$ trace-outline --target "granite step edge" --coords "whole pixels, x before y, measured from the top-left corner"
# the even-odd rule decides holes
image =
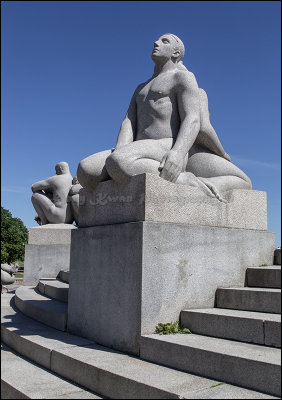
[[[69,284],[56,279],[40,279],[39,283],[38,284],[38,289],[40,293],[44,295],[59,301],[66,303],[68,302],[68,298]]]
[[[230,309],[212,308],[207,309],[186,309],[181,311],[180,318],[182,327],[190,329],[191,333],[227,339],[276,347],[281,347],[281,316],[278,314],[263,313]]]
[[[89,391],[61,377],[47,369],[29,360],[5,345],[1,344],[1,398],[5,399],[10,398],[15,398],[52,399],[72,398],[89,399],[101,399],[104,398],[95,393]],[[44,384],[44,390],[40,389]]]
[[[276,396],[280,396],[281,386],[281,354],[280,349],[252,344],[237,342],[230,340],[192,334],[160,335],[142,335],[140,343],[140,357],[145,360],[158,363],[162,365],[195,374],[205,376],[210,379],[216,379],[253,390],[269,394]],[[193,363],[188,361],[193,359]]]
[[[41,294],[37,291],[36,287],[30,286],[22,286],[17,288],[15,294],[15,305],[22,313],[35,320],[62,331],[66,330],[67,324],[67,304],[47,297]]]

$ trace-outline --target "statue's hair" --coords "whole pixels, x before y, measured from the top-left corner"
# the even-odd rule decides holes
[[[183,57],[184,57],[185,52],[185,48],[183,43],[180,38],[173,34],[169,33],[168,33],[164,35],[168,35],[172,37],[173,37],[176,42],[176,47],[174,48],[180,51],[180,56],[178,57],[177,62],[180,62]],[[164,36],[163,34],[162,36]]]

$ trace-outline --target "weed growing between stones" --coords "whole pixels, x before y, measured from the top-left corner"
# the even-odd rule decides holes
[[[176,322],[164,323],[160,323],[156,326],[155,331],[155,332],[153,333],[162,335],[173,334],[179,334],[177,333],[186,334],[191,334],[191,331],[187,328],[182,327],[177,320]]]
[[[210,388],[213,388],[226,384],[226,382],[221,382],[217,384],[211,386]]]

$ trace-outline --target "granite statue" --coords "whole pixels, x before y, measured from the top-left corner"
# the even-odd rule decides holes
[[[8,293],[8,289],[3,285],[9,285],[14,283],[15,282],[15,278],[13,274],[17,271],[17,267],[14,265],[5,264],[1,264],[1,294],[4,287]]]
[[[223,200],[221,193],[233,189],[251,189],[252,185],[248,176],[230,161],[230,157],[224,150],[210,121],[208,107],[208,99],[204,90],[199,88],[194,74],[187,69],[182,62],[185,50],[182,41],[176,36],[172,34],[163,34],[154,44],[152,59],[155,64],[153,76],[147,81],[138,86],[133,95],[126,115],[122,123],[115,148],[97,153],[82,160],[78,166],[77,175],[80,183],[88,192],[93,192],[99,182],[112,179],[121,185],[128,183],[131,176],[143,173],[154,173],[166,180],[177,184],[197,186],[211,196]]]
[[[73,222],[73,218],[71,205],[68,201],[68,195],[72,185],[72,177],[70,173],[69,167],[67,162],[59,162],[55,167],[56,175],[35,183],[31,187],[33,194],[31,199],[37,214],[35,218],[39,225],[52,224],[57,224],[61,223],[70,224]]]
[[[69,194],[68,201],[70,202],[73,218],[76,224],[77,225],[78,225],[79,205],[79,192],[82,187],[79,182],[77,176],[75,176],[72,181],[72,185],[70,189]]]

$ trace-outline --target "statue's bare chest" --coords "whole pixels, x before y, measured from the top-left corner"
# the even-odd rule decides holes
[[[137,103],[145,103],[149,102],[152,103],[160,101],[172,96],[174,90],[173,83],[172,74],[164,74],[163,76],[159,76],[153,79],[143,86],[139,92],[137,96]]]

